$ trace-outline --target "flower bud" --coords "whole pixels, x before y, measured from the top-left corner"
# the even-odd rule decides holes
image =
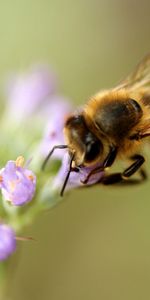
[[[0,186],[4,199],[11,202],[13,205],[20,206],[32,200],[33,197],[35,192],[36,182],[36,178],[33,172],[23,167],[24,159],[22,156],[18,157],[16,161],[8,161],[6,165],[0,172]]]
[[[7,225],[3,224],[0,224],[0,260],[4,260],[8,258],[8,256],[9,256],[15,251],[16,247],[16,239],[15,234],[12,228]]]

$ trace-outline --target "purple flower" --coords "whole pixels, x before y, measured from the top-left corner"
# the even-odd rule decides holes
[[[0,172],[0,188],[1,188],[4,199],[10,201],[13,205],[20,206],[32,200],[33,197],[35,192],[36,182],[36,178],[32,171],[29,170],[23,167],[24,159],[21,155],[20,157],[18,157],[16,161],[8,161],[6,165]]]
[[[43,156],[47,156],[47,155],[52,148],[56,145],[64,144],[64,140],[63,131],[65,121],[67,117],[70,113],[72,109],[72,108],[69,102],[61,97],[56,96],[50,103],[48,113],[49,111],[49,121],[45,129],[44,137],[42,142],[41,145],[41,151]],[[60,159],[63,157],[64,151],[58,150],[56,150],[51,158]]]
[[[14,75],[9,81],[6,90],[7,101],[9,102],[8,111],[12,119],[19,121],[22,120],[27,117],[28,117],[34,112],[42,107],[49,101],[49,97],[55,93],[56,87],[56,79],[53,73],[49,71],[46,66],[38,66],[32,70],[28,73],[24,74]]]
[[[0,260],[4,260],[8,258],[8,256],[9,256],[15,251],[16,247],[16,239],[15,234],[12,228],[7,225],[3,224],[0,224]]]
[[[79,170],[79,172],[71,172],[70,175],[66,188],[67,189],[69,189],[77,187],[86,186],[86,185],[81,184],[83,183],[81,182],[85,180],[87,176],[94,168],[103,165],[100,163],[94,166],[90,167],[81,167]],[[63,184],[65,178],[68,171],[69,163],[69,156],[66,152],[62,161],[62,165],[57,175],[54,180],[53,184],[55,188],[61,188],[61,187]],[[97,173],[92,175],[89,180],[87,184],[88,185],[92,185],[101,179],[104,175],[104,171],[101,171]]]

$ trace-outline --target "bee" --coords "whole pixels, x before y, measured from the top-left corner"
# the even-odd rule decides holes
[[[133,72],[128,77],[112,89],[100,91],[91,97],[80,113],[75,113],[69,116],[66,121],[64,127],[64,131],[65,145],[57,145],[50,151],[43,164],[43,168],[55,149],[63,149],[67,147],[70,159],[69,169],[61,191],[62,196],[70,175],[71,171],[78,171],[82,168],[88,166],[93,167],[83,182],[86,185],[93,174],[101,172],[112,166],[117,159],[126,160],[127,158],[130,162],[129,166],[121,172],[109,174],[104,172],[105,175],[99,181],[105,185],[119,183],[128,180],[129,183],[134,182],[130,177],[140,170],[140,178],[139,182],[146,179],[146,174],[141,167],[145,161],[144,157],[141,153],[141,147],[150,135],[150,54],[148,54],[137,66]],[[99,162],[102,162],[101,166],[95,167]]]

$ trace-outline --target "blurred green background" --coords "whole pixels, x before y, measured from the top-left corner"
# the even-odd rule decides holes
[[[63,202],[51,211],[42,215],[32,227],[27,229],[27,234],[36,237],[37,243],[23,243],[19,264],[14,267],[13,276],[11,280],[11,291],[12,299],[19,300],[29,299],[76,300],[99,300],[150,299],[150,180],[142,185],[128,188],[108,187],[100,186],[96,188],[72,191]],[[0,1],[0,74],[2,83],[9,70],[21,70],[37,62],[45,62],[51,65],[58,75],[61,83],[61,91],[78,105],[84,103],[89,96],[104,87],[110,87],[124,77],[150,49],[150,1],[89,0],[78,0],[74,1],[64,0],[24,0]]]

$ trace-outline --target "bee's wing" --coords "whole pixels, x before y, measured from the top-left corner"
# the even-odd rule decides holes
[[[138,64],[134,71],[130,74],[114,88],[114,90],[127,89],[131,91],[132,92],[137,91],[140,89],[144,88],[148,91],[149,88],[149,94],[150,92],[150,52],[148,55],[144,57],[142,61]]]
[[[143,58],[143,59],[137,66],[133,71],[131,74],[129,74],[123,81],[122,80],[118,86],[116,86],[114,90],[126,89],[130,92],[136,92],[142,95],[143,101],[145,97],[145,99],[149,99],[150,101],[150,52],[148,55]],[[141,137],[143,137],[150,136],[150,121],[149,114],[145,120],[145,122],[140,129],[140,133]],[[149,101],[145,103],[150,103]]]

